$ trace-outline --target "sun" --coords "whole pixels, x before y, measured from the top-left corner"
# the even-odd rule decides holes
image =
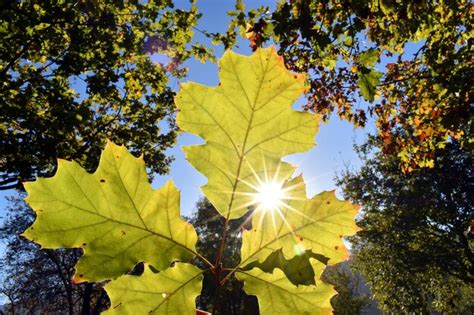
[[[283,200],[286,199],[286,195],[281,183],[275,182],[264,182],[257,188],[257,192],[255,195],[255,203],[258,205],[257,208],[264,211],[277,209],[283,204]]]

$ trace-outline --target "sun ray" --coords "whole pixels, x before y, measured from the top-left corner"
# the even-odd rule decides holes
[[[274,211],[272,211],[270,212],[272,219],[272,225],[274,232],[274,236],[277,240],[278,241],[278,245],[281,246],[281,242],[279,236],[278,238],[278,233],[276,229],[276,225]]]
[[[305,218],[313,222],[317,222],[314,219],[306,215],[300,211],[290,205],[286,203],[284,203],[281,205],[291,211],[295,212],[296,214],[300,215]]]
[[[276,210],[276,211],[279,215],[282,221],[286,226],[294,238],[296,241],[297,239],[297,238],[293,230],[293,229],[289,223],[283,215],[279,209]]]

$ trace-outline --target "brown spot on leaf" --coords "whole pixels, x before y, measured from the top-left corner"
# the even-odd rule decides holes
[[[338,250],[339,248],[339,246],[335,246],[335,250]]]
[[[106,182],[105,179],[100,179],[101,184],[102,183],[105,183]]]
[[[329,205],[330,203],[330,201],[327,201],[326,204]]]
[[[82,246],[86,246],[88,244],[86,243],[82,243]]]
[[[122,230],[121,233],[122,236],[125,236],[126,234],[126,232]]]
[[[305,239],[301,236],[299,236],[299,240],[302,241]]]

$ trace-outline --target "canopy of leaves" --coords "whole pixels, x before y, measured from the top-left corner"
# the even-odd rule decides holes
[[[370,313],[370,307],[375,307],[375,301],[370,298],[370,292],[362,275],[352,267],[353,262],[351,259],[332,266],[328,266],[324,271],[320,279],[327,283],[333,285],[338,294],[331,300],[331,304],[333,307],[333,315],[339,315],[367,314]]]
[[[37,218],[33,225],[25,231],[23,235],[47,248],[82,248],[84,252],[76,267],[75,282],[98,281],[119,276],[128,271],[140,261],[148,262],[160,270],[166,269],[174,260],[187,261],[194,256],[197,237],[192,226],[179,217],[179,193],[172,182],[166,183],[161,189],[153,190],[147,178],[143,159],[134,157],[123,147],[117,146],[109,142],[102,155],[100,163],[95,173],[89,174],[76,163],[60,160],[58,170],[54,177],[26,183],[25,187],[28,193],[27,203],[35,210]]]
[[[191,44],[193,33],[192,29],[200,15],[193,4],[188,10],[174,9],[173,1],[129,1],[93,0],[77,1],[69,0],[25,1],[1,1],[0,9],[0,189],[21,188],[21,182],[54,173],[56,157],[78,160],[90,172],[97,164],[100,151],[107,139],[129,146],[133,152],[144,152],[151,173],[167,173],[170,160],[162,151],[175,143],[174,125],[170,123],[167,133],[161,133],[159,122],[174,112],[173,91],[169,86],[170,78],[181,78],[186,72],[181,63],[192,55],[200,59],[210,57],[209,52],[197,43]],[[170,61],[162,64],[151,60],[150,55],[156,53],[161,59]]]
[[[472,114],[471,107],[473,100],[472,86],[473,68],[473,2],[468,0],[454,1],[430,1],[366,0],[362,1],[280,0],[274,11],[267,7],[246,11],[242,0],[236,0],[236,10],[228,12],[233,18],[226,35],[207,34],[228,46],[234,45],[236,37],[235,28],[239,28],[241,34],[249,39],[253,49],[271,41],[279,45],[279,53],[284,59],[286,65],[291,71],[309,73],[310,88],[307,94],[306,109],[321,114],[326,120],[335,109],[339,116],[363,127],[369,113],[375,118],[379,136],[383,141],[384,154],[398,155],[403,169],[409,171],[418,166],[433,166],[436,150],[445,146],[449,138],[461,138],[464,146],[472,145],[467,135],[472,131]],[[360,105],[360,97],[371,103],[367,107]]]
[[[370,285],[373,293],[382,308],[395,312],[424,312],[431,310],[457,313],[467,309],[472,301],[468,301],[468,296],[474,292],[474,245],[471,225],[474,217],[474,175],[472,154],[455,142],[447,144],[446,148],[436,152],[437,160],[434,168],[415,170],[408,174],[400,172],[397,158],[384,156],[381,152],[373,152],[375,142],[360,148],[365,155],[365,165],[358,172],[348,172],[338,179],[346,196],[364,207],[358,225],[363,229],[350,239],[354,244],[355,260],[356,264]]]

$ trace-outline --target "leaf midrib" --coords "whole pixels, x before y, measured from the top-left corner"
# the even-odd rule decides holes
[[[188,251],[194,255],[198,256],[197,252],[189,248],[183,244],[179,243],[171,238],[153,231],[149,229],[145,224],[144,227],[137,226],[126,222],[117,221],[107,216],[100,214],[98,210],[82,189],[82,186],[78,183],[76,178],[70,172],[68,168],[64,168],[72,178],[75,184],[79,189],[86,199],[91,207],[96,211],[92,211],[70,203],[64,200],[61,200],[57,198],[54,198],[70,207],[86,212],[90,214],[98,216],[107,220],[103,223],[111,222],[128,226],[141,230],[145,231],[149,233],[167,240],[183,248]],[[144,221],[136,208],[135,208],[142,222]],[[51,192],[49,185],[47,185],[48,190]],[[124,188],[127,193],[129,192]],[[92,173],[87,175],[93,175]],[[122,180],[120,176],[118,177]],[[168,224],[170,223],[168,219]],[[55,195],[51,193],[53,196]],[[171,229],[170,232],[171,235]]]
[[[227,212],[226,220],[229,220],[231,213],[237,187],[241,179],[239,179],[243,161],[246,153],[246,147],[249,134],[252,127],[253,120],[255,112],[256,112],[255,107],[260,94],[262,84],[267,74],[268,68],[270,62],[267,61],[263,72],[262,79],[260,80],[258,89],[254,99],[252,103],[237,73],[238,73],[233,59],[230,56],[229,58],[237,80],[244,94],[251,109],[251,114],[248,122],[246,131],[240,154],[238,152],[238,157],[239,161],[236,173],[234,184],[232,188],[232,192],[228,207]],[[259,60],[261,64],[263,63],[259,55]]]
[[[140,226],[137,226],[133,224],[116,220],[112,218],[106,216],[70,203],[66,201],[57,199],[58,201],[63,203],[68,206],[93,215],[100,217],[107,220],[108,221],[102,222],[105,223],[112,222],[118,224],[124,225],[138,229],[149,233],[167,240],[181,247],[194,254],[194,256],[198,254],[193,250],[183,244],[179,243],[173,239],[171,238],[156,232]]]

